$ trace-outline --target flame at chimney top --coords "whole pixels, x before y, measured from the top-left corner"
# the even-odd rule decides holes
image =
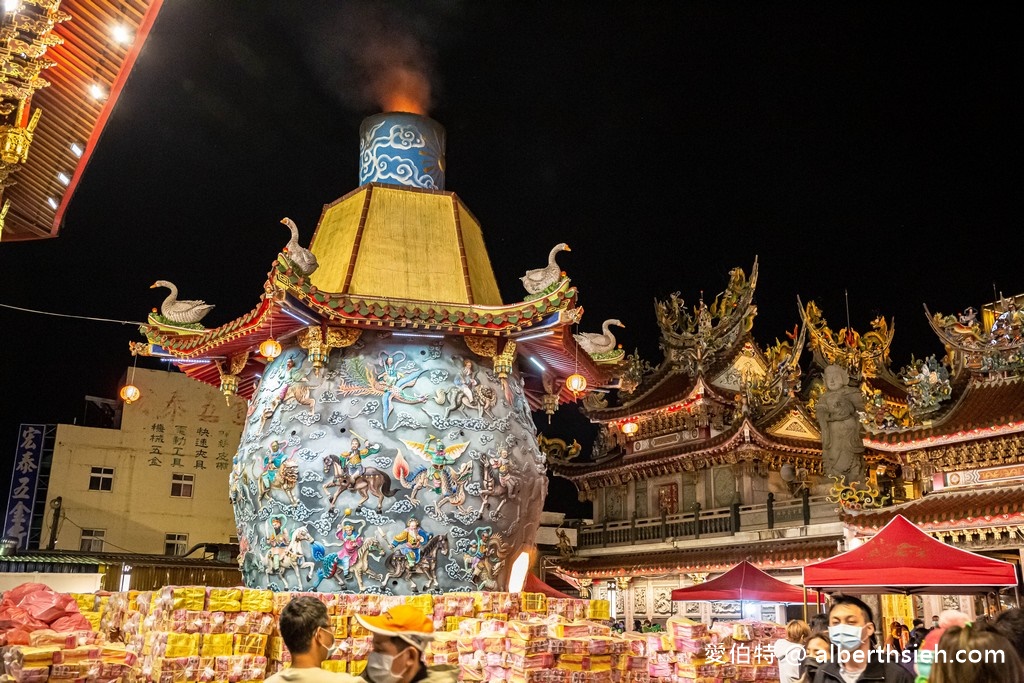
[[[372,85],[375,100],[381,105],[384,112],[404,112],[423,115],[427,114],[430,102],[431,90],[429,80],[424,73],[402,66],[393,66],[385,71]]]
[[[370,116],[364,119],[360,128],[360,185],[374,182],[437,190],[444,190],[445,145],[446,135],[444,127],[429,117],[407,112],[391,112]]]

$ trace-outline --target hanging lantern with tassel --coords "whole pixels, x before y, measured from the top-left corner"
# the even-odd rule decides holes
[[[141,396],[141,392],[139,388],[133,384],[129,383],[122,387],[119,392],[119,396],[126,404],[130,404],[138,400]]]
[[[559,409],[559,396],[554,393],[545,393],[542,397],[542,406],[546,415],[548,416],[548,424],[551,424],[551,416]]]
[[[119,392],[119,396],[126,404],[130,404],[138,400],[141,396],[141,391],[134,383],[135,372],[137,365],[138,351],[134,345],[130,344],[129,346],[133,356],[133,364],[131,374],[126,385],[121,388]]]
[[[271,360],[277,357],[281,354],[282,350],[281,344],[271,336],[271,337],[261,343],[259,349],[260,354],[264,357]]]
[[[578,373],[574,373],[566,378],[566,386],[577,398],[586,391],[587,385],[587,381],[585,377]]]

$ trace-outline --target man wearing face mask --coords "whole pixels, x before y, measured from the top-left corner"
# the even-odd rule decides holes
[[[283,608],[279,621],[281,636],[291,655],[291,666],[268,678],[264,683],[363,683],[362,679],[347,674],[331,672],[320,668],[323,661],[329,659],[335,648],[335,639],[326,607],[320,600],[310,597],[295,597]]]
[[[828,633],[833,649],[832,660],[818,668],[813,683],[913,683],[913,676],[896,661],[885,661],[884,654],[872,649],[872,637],[875,632],[871,609],[859,599],[849,596],[835,596],[829,612],[829,626]]]
[[[363,676],[369,683],[412,683],[420,681],[431,683],[445,683],[457,681],[458,668],[453,666],[427,667],[424,661],[424,653],[428,645],[433,639],[433,621],[418,608],[408,605],[397,605],[377,616],[356,615],[358,622],[373,634],[372,650],[369,654]]]

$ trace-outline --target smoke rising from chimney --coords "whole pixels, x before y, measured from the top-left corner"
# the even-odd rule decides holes
[[[427,115],[430,108],[434,82],[433,75],[434,53],[423,36],[431,35],[435,30],[433,18],[417,12],[431,3],[409,5],[359,1],[350,1],[339,4],[334,16],[317,23],[318,31],[307,43],[312,51],[312,66],[322,78],[326,87],[347,107],[360,111],[371,109],[385,112],[400,111]]]

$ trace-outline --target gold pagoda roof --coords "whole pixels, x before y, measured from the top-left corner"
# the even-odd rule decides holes
[[[325,207],[310,246],[321,265],[310,277],[310,284],[318,290],[340,294],[472,305],[501,306],[501,298],[484,242],[480,224],[459,198],[450,192],[373,183],[367,183]]]

